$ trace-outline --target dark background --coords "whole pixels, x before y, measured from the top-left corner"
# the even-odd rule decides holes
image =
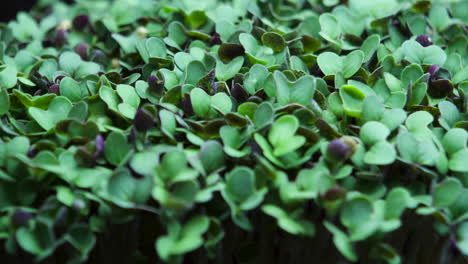
[[[11,1],[7,1],[10,3],[5,3],[2,7],[0,13],[0,22],[7,22],[13,19],[15,19],[16,15],[19,11],[27,11],[31,9],[33,5],[38,1],[36,0],[13,0]]]
[[[21,11],[28,11],[39,1],[37,0],[4,0],[1,2],[8,2],[4,4],[0,10],[0,22],[8,22],[16,18],[16,14]],[[61,0],[66,3],[70,4],[74,2],[73,0]]]

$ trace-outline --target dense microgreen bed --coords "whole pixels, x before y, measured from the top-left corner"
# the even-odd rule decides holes
[[[0,235],[2,259],[9,263],[219,263],[467,263],[468,249],[468,33],[468,2],[463,0],[412,1],[408,0],[239,0],[227,1],[205,0],[79,0],[74,6],[51,0],[43,0],[29,13],[19,13],[16,20],[0,26]]]

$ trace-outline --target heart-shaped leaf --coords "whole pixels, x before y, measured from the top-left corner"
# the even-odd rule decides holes
[[[285,115],[280,118],[274,122],[268,135],[268,139],[273,146],[274,146],[274,150],[273,154],[276,156],[280,156],[294,151],[302,146],[305,142],[305,138],[301,136],[296,136],[295,133],[299,127],[299,123],[296,117],[289,115]]]
[[[174,47],[180,50],[183,44],[187,41],[188,37],[187,37],[185,28],[184,27],[180,22],[174,21],[169,24],[167,31],[168,29],[168,37],[164,38],[164,42],[169,46]]]
[[[451,153],[449,154],[455,153],[465,148],[466,148],[468,140],[468,134],[464,129],[458,128],[453,128],[448,131],[444,136],[442,140],[442,143],[446,152]]]
[[[428,127],[427,126],[433,122],[433,116],[427,112],[425,111],[418,111],[408,116],[408,117],[406,121],[406,125],[409,130],[418,137],[422,138],[426,137],[431,137],[432,133]]]
[[[357,50],[352,52],[345,56],[339,56],[332,52],[325,52],[320,54],[317,59],[317,63],[324,74],[329,75],[335,75],[341,73],[345,78],[349,78],[353,76],[359,69],[364,61],[364,54],[361,50]]]
[[[238,73],[242,66],[244,62],[244,58],[242,57],[236,57],[236,58],[229,62],[229,63],[225,64],[221,61],[217,61],[215,73],[216,74],[216,78],[220,81],[226,81],[232,78]]]
[[[115,88],[117,93],[121,98],[123,102],[117,105],[118,110],[126,117],[129,118],[133,118],[139,106],[140,102],[140,98],[136,92],[134,87],[133,87],[129,85],[119,85]]]
[[[274,83],[266,81],[268,78],[272,79],[272,75],[264,65],[256,64],[251,67],[249,71],[245,76],[244,83],[244,87],[247,92],[252,95],[257,91],[263,88],[267,94],[272,95],[276,94],[276,88]],[[272,83],[272,85],[268,84]]]
[[[227,113],[231,111],[232,106],[232,102],[230,98],[224,93],[218,93],[213,96],[209,96],[203,89],[198,88],[194,88],[190,94],[191,101],[193,109],[196,115],[200,117],[215,116],[216,112],[213,107],[215,107],[223,113]]]
[[[385,165],[393,163],[396,158],[396,152],[392,144],[389,143],[385,141],[380,141],[372,146],[369,151],[365,154],[364,158],[364,162],[368,164],[375,165]]]
[[[432,64],[440,65],[444,65],[447,58],[446,54],[440,47],[433,45],[426,47],[421,46],[419,43],[413,40],[406,40],[402,45],[402,49],[405,57],[404,58],[410,62],[419,64],[423,64],[434,65]]]
[[[158,252],[162,259],[168,261],[171,257],[183,254],[194,250],[203,245],[203,234],[208,231],[209,225],[209,221],[208,217],[204,216],[196,216],[191,218],[191,219],[181,227],[177,222],[178,227],[170,230],[170,232],[167,236],[163,236],[157,239],[155,246]]]
[[[338,41],[337,40],[342,31],[341,27],[337,19],[334,15],[327,13],[323,14],[321,14],[319,18],[320,27],[321,29],[319,33],[324,39],[338,45],[342,43]]]
[[[433,205],[437,207],[444,207],[448,206],[453,203],[457,199],[460,194],[463,187],[459,180],[455,178],[451,178],[447,179],[443,182],[439,184],[434,188],[433,197]]]
[[[77,82],[73,79],[69,77],[66,77],[60,81],[60,94],[66,97],[72,101],[72,102],[76,102],[82,99],[87,96],[88,96],[88,91],[86,87]]]
[[[31,117],[44,129],[48,131],[53,128],[58,122],[67,118],[69,113],[72,108],[72,104],[66,97],[58,96],[52,100],[47,110],[43,110],[35,107],[30,107],[28,110]]]
[[[291,103],[298,103],[304,105],[308,105],[313,97],[315,90],[316,84],[316,80],[311,76],[304,76],[294,82],[289,81],[287,77],[283,73],[279,71],[275,71],[274,75],[274,79],[276,84],[276,93],[278,97],[278,101],[280,105],[285,105]]]

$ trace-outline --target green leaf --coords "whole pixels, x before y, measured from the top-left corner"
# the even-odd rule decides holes
[[[8,93],[6,89],[0,88],[0,115],[4,115],[4,114],[8,113],[10,106],[10,101]]]
[[[386,165],[390,164],[394,162],[396,158],[396,152],[392,144],[389,143],[384,141],[380,141],[372,146],[368,152],[364,155],[364,162],[368,164],[375,165]]]
[[[161,130],[168,135],[172,136],[175,134],[177,126],[175,114],[171,112],[166,110],[162,110],[159,112],[159,116],[161,123]]]
[[[225,65],[222,61],[218,60],[216,64],[216,68],[215,72],[216,78],[220,81],[226,81],[232,78],[238,73],[242,66],[244,62],[244,58],[242,57],[237,57],[230,62],[226,64]]]
[[[131,158],[130,164],[133,170],[140,174],[145,175],[150,174],[154,169],[157,165],[157,164],[158,163],[154,162],[157,158],[157,154],[149,151],[145,152],[140,152],[133,155],[132,160]]]
[[[135,51],[136,39],[135,40],[134,36],[125,36],[115,33],[113,35],[112,33],[112,37],[120,46],[120,47],[125,54],[129,54],[134,52]]]
[[[18,75],[17,69],[13,66],[8,65],[4,66],[0,66],[0,87],[5,88],[10,88],[14,87],[17,83],[17,73]]]
[[[287,44],[283,37],[277,33],[273,32],[266,32],[268,33],[264,33],[261,38],[262,42],[265,46],[269,47],[275,52],[281,52],[287,45]]]
[[[390,93],[395,93],[403,91],[402,82],[397,78],[390,73],[384,73],[384,79],[386,84],[390,91]]]
[[[426,96],[428,86],[427,83],[421,82],[416,85],[412,87],[411,88],[411,96],[410,100],[409,105],[413,106],[414,105],[418,105],[423,101]]]
[[[99,95],[102,100],[107,104],[108,108],[117,112],[118,112],[118,109],[117,109],[119,101],[118,96],[116,91],[110,87],[106,86],[104,86],[99,89]]]
[[[186,18],[192,29],[193,27],[194,29],[199,27],[206,23],[207,19],[207,17],[204,11],[198,10],[193,10]]]
[[[361,36],[366,27],[366,24],[361,15],[358,14],[346,6],[340,5],[333,9],[332,13],[335,15],[344,33],[349,34],[347,35]],[[350,43],[344,43],[343,47],[348,49],[352,47]]]
[[[304,76],[300,78],[294,82],[289,81],[283,73],[279,71],[275,71],[274,75],[274,79],[276,84],[276,90],[278,101],[280,105],[285,105],[291,103],[298,103],[304,105],[308,105],[313,97],[315,90],[316,84],[316,80],[311,76]]]
[[[89,112],[88,110],[89,110],[88,104],[83,101],[80,101],[73,106],[69,113],[69,118],[83,122],[85,122],[88,116]]]
[[[447,131],[448,130],[454,126],[456,122],[460,120],[460,114],[456,106],[451,102],[448,101],[444,101],[438,104],[438,105],[441,115],[439,122],[443,128],[444,127]]]
[[[364,58],[365,54],[361,51],[359,50],[355,50],[344,57],[343,60],[342,72],[345,78],[349,78],[353,76],[360,68],[364,60]]]
[[[16,233],[16,238],[20,246],[26,251],[33,254],[38,255],[46,255],[52,250],[53,244],[52,235],[51,231],[45,224],[38,222],[32,230],[28,228],[24,227],[20,228]]]
[[[468,254],[468,222],[464,222],[457,226],[456,232],[457,246],[465,256],[466,255]]]
[[[41,75],[46,76],[49,81],[53,81],[53,75],[58,69],[58,64],[56,60],[52,59],[47,59],[42,62],[41,66],[38,71]]]
[[[433,122],[433,116],[427,112],[425,111],[417,111],[412,114],[407,118],[406,123],[407,128],[418,137],[429,137],[433,133],[426,127]]]
[[[264,46],[260,45],[256,39],[250,34],[245,33],[241,33],[239,36],[239,40],[245,50],[245,52],[249,59],[252,64],[258,63],[266,65],[273,65],[278,64],[277,60],[284,58],[284,52],[282,52],[275,54],[271,48]]]
[[[168,31],[168,37],[164,38],[164,42],[168,45],[176,48],[181,49],[182,45],[186,42],[188,38],[186,34],[184,26],[180,22],[174,21],[169,24],[167,31]]]
[[[442,143],[446,152],[450,153],[451,154],[455,153],[465,148],[466,148],[467,143],[468,139],[468,134],[464,129],[458,128],[453,128],[448,131],[444,136],[442,140]]]
[[[165,58],[167,54],[167,50],[165,45],[163,41],[161,39],[154,37],[150,37],[152,38],[147,39],[145,45],[146,43],[146,48],[148,52],[149,57],[152,58]]]
[[[217,22],[215,26],[216,26],[216,32],[220,34],[223,41],[223,42],[227,42],[236,30],[236,27],[231,23],[225,20],[220,20],[222,21]]]
[[[37,34],[39,30],[38,26],[34,19],[29,15],[28,14],[23,12],[19,12],[17,16],[17,21],[12,21],[9,25],[12,31],[11,33],[14,37],[20,41],[25,42],[27,42],[31,40],[31,38]]]
[[[419,146],[420,142],[410,133],[406,132],[408,133],[403,133],[398,135],[397,142],[397,146],[401,156],[403,160],[405,160],[411,162],[416,162],[419,160],[420,154]]]
[[[81,225],[73,228],[69,232],[67,240],[77,249],[81,252],[82,256],[86,256],[86,258],[96,244],[96,237],[86,225]]]
[[[273,154],[276,156],[280,156],[294,151],[302,146],[305,142],[305,138],[301,136],[294,135],[299,127],[299,122],[295,116],[289,115],[285,115],[280,118],[274,122],[268,135],[268,139],[275,149]]]
[[[420,65],[416,64],[412,64],[407,66],[403,69],[403,70],[401,74],[401,82],[403,87],[408,88],[410,84],[415,85],[416,83],[421,77],[424,73],[423,70]]]
[[[277,220],[278,225],[283,229],[291,234],[297,235],[301,235],[312,236],[315,234],[315,228],[312,222],[300,219],[295,219],[289,214],[281,208],[274,205],[268,204],[263,206],[262,207],[262,211],[267,214],[273,217]]]
[[[331,223],[327,221],[323,223],[327,230],[333,234],[333,240],[335,245],[340,252],[344,256],[349,260],[354,262],[358,260],[358,258],[354,250],[351,242],[345,233],[339,229],[334,225]]]
[[[329,13],[325,13],[321,15],[320,14],[319,21],[321,30],[320,33],[321,36],[328,40],[328,38],[333,39],[337,39],[339,35],[341,32],[341,28],[336,17]]]
[[[240,133],[238,129],[230,126],[223,126],[220,130],[220,136],[222,139],[225,146],[228,146],[237,149],[242,146],[241,145],[242,143],[242,139]]]
[[[209,225],[209,221],[208,217],[204,216],[194,216],[186,223],[183,226],[176,229],[173,228],[174,232],[169,229],[170,232],[169,235],[158,238],[155,245],[159,255],[162,259],[167,260],[174,255],[181,255],[189,252],[194,250],[203,245],[203,234],[208,231]],[[178,230],[177,232],[174,230]]]
[[[126,136],[121,132],[113,131],[108,136],[105,141],[104,149],[104,153],[106,158],[111,164],[115,166],[119,166],[122,161],[126,158],[129,153],[130,149],[129,145],[128,145]]]
[[[77,82],[73,79],[69,77],[66,77],[60,81],[60,94],[66,97],[72,101],[72,102],[76,102],[84,98],[84,97],[88,96],[88,91],[86,87]]]
[[[357,197],[345,202],[341,208],[340,217],[342,224],[353,232],[358,233],[367,233],[365,236],[374,231],[370,226],[367,226],[367,223],[370,219],[373,212],[373,208],[372,204],[368,199],[361,197]],[[366,228],[368,230],[362,230]]]
[[[71,189],[64,186],[61,186],[57,187],[57,199],[64,204],[68,206],[72,206],[76,198],[72,190]]]
[[[374,34],[366,38],[366,40],[362,43],[361,48],[361,49],[364,54],[364,60],[362,61],[366,62],[370,60],[375,52],[376,52],[379,46],[380,42],[380,36],[376,34]]]
[[[191,84],[195,85],[196,84],[206,75],[207,71],[207,70],[205,66],[202,62],[197,60],[195,60],[188,62],[188,63],[185,70],[185,81],[187,84]]]
[[[271,75],[268,70],[264,65],[258,64],[256,64],[251,67],[249,71],[245,76],[244,83],[244,87],[247,92],[252,95],[258,90],[264,87],[266,83],[265,83],[268,76]],[[267,90],[265,87],[265,91]]]
[[[226,175],[226,190],[228,194],[232,196],[235,200],[239,202],[243,202],[255,193],[256,189],[255,184],[255,175],[253,171],[249,168],[240,166],[235,168]]]
[[[335,182],[328,169],[324,167],[318,166],[312,169],[304,169],[300,171],[297,177],[296,183],[298,187],[302,190],[309,192],[312,198],[316,197],[320,194],[324,194],[328,190],[334,186]]]
[[[257,109],[255,112],[253,119],[254,124],[256,128],[262,128],[266,125],[272,122],[274,117],[274,110],[272,105],[268,102],[263,102]]]
[[[453,171],[465,173],[468,172],[468,163],[466,162],[468,159],[468,149],[464,149],[459,151],[455,153],[450,157],[449,164],[449,169]]]
[[[360,133],[360,137],[363,141],[365,143],[369,145],[373,145],[378,142],[383,141],[387,138],[390,133],[389,129],[384,125],[380,123],[375,121],[370,121],[372,122],[368,122],[361,127]]]
[[[93,75],[98,73],[101,71],[101,67],[99,64],[92,62],[82,62],[76,70],[74,75],[78,78],[82,78],[89,75]]]
[[[454,75],[451,81],[455,84],[458,84],[464,81],[468,80],[468,66],[465,67]]]
[[[17,67],[18,71],[23,72],[28,72],[28,68],[33,65],[36,61],[33,54],[31,52],[24,50],[20,50],[15,56],[14,60]]]
[[[140,203],[145,203],[151,194],[152,188],[152,180],[149,176],[142,179],[135,179],[126,168],[122,170],[115,170],[112,175],[108,181],[107,186],[107,192],[110,197],[116,203],[125,207],[128,206],[129,202]]]
[[[448,209],[451,214],[453,219],[457,220],[461,220],[466,219],[466,213],[468,210],[468,204],[466,203],[466,199],[468,199],[468,189],[464,188],[463,188],[461,192],[459,197],[450,205]]]
[[[212,107],[216,107],[218,109],[224,114],[231,112],[232,108],[232,102],[228,95],[226,93],[220,92],[211,97],[211,105]]]
[[[431,65],[435,64],[440,65],[444,65],[445,61],[446,61],[447,57],[446,53],[440,47],[433,45],[426,47],[421,46],[419,43],[413,40],[406,40],[402,45],[402,49],[406,60],[413,63],[420,64],[426,64]]]
[[[343,59],[338,55],[332,52],[323,52],[317,57],[317,61],[318,65],[323,73],[326,75],[334,75],[338,73],[338,72],[342,72],[343,66]]]
[[[17,231],[16,236],[18,243],[22,248],[28,252],[35,254],[40,254],[43,250],[39,240],[35,233],[34,233],[26,228],[22,228]]]
[[[225,165],[225,158],[223,150],[223,148],[219,142],[211,140],[206,142],[201,146],[200,153],[200,160],[204,168],[207,173],[210,173],[221,168]]]
[[[441,31],[445,29],[451,24],[451,20],[448,13],[446,8],[444,6],[440,5],[436,5],[431,8],[431,9],[429,13],[429,20],[434,27],[439,31]]]
[[[31,117],[44,129],[48,131],[53,128],[58,122],[67,118],[69,113],[72,108],[72,104],[66,97],[58,96],[53,99],[49,106],[47,110],[43,110],[35,107],[30,107],[28,110]]]
[[[435,186],[433,193],[433,205],[436,207],[446,207],[451,205],[457,199],[460,194],[463,187],[459,180],[455,178],[448,178],[441,183]]]
[[[403,213],[406,208],[414,208],[418,203],[412,198],[410,193],[405,188],[398,187],[391,190],[388,194],[385,200],[385,219],[389,220],[390,219],[399,219]]]
[[[320,68],[325,75],[335,75],[341,72],[345,78],[349,78],[353,76],[357,72],[361,66],[364,60],[364,54],[361,50],[357,50],[352,52],[345,56],[340,57],[336,54],[332,52],[324,52],[320,54],[317,58],[317,62]]]
[[[118,110],[126,117],[132,119],[135,115],[139,106],[140,102],[140,98],[136,92],[135,88],[129,85],[117,85],[116,89],[117,93],[121,98],[123,102],[117,105]]]
[[[206,117],[209,112],[211,104],[211,99],[209,95],[203,90],[199,88],[194,88],[190,93],[191,102],[193,107],[193,109],[196,115],[200,117]]]
[[[361,115],[362,108],[362,104],[366,96],[366,94],[356,87],[351,85],[345,85],[343,86],[342,86],[339,92],[341,98],[343,102],[343,107],[345,111],[349,116],[356,117],[360,117]]]
[[[384,113],[384,106],[379,97],[372,95],[373,96],[366,97],[363,102],[362,107],[362,116],[363,120],[368,121],[379,121],[382,117]]]
[[[62,70],[70,74],[74,74],[74,73],[78,68],[82,62],[81,58],[80,57],[77,53],[68,51],[63,53],[62,53],[60,57],[59,58],[59,65]]]

